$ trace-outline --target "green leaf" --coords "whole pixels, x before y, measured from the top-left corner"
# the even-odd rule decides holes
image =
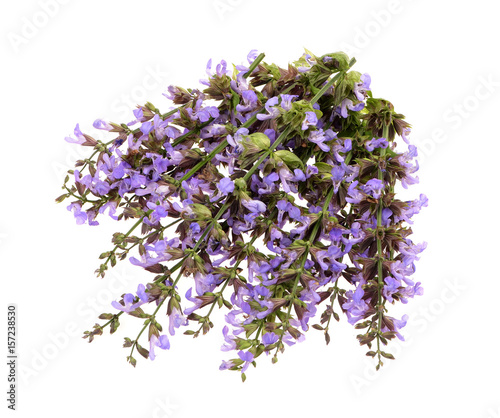
[[[281,150],[274,153],[275,156],[281,159],[286,163],[288,167],[292,169],[300,167],[304,168],[304,165],[301,159],[295,154],[287,150]]]
[[[258,132],[250,135],[249,136],[250,141],[260,149],[265,150],[269,149],[270,145],[270,140],[268,136],[263,133]]]
[[[380,354],[384,357],[388,359],[390,359],[394,360],[395,358],[392,354],[381,351]]]
[[[140,354],[145,358],[148,359],[149,357],[149,351],[138,344],[137,345],[137,349]]]
[[[120,324],[118,318],[119,317],[115,317],[115,319],[111,322],[110,327],[110,334],[113,334],[118,328]]]
[[[127,356],[127,359],[130,364],[134,367],[136,366],[136,359],[131,356]]]

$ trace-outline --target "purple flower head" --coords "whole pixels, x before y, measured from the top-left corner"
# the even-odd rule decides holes
[[[235,147],[237,152],[241,152],[243,150],[242,139],[249,134],[249,130],[246,128],[241,128],[236,131],[234,137],[230,135],[227,135],[227,139],[228,143],[234,147]]]
[[[392,303],[393,301],[392,295],[398,292],[400,286],[400,282],[396,279],[392,277],[389,276],[384,279],[385,285],[383,290],[383,294],[386,299],[390,302]]]
[[[410,142],[408,138],[408,136],[411,132],[411,129],[409,128],[404,128],[401,136],[405,143],[410,144]]]
[[[253,49],[248,53],[247,58],[249,64],[253,63],[253,61],[257,58],[259,54],[257,49]]]
[[[379,199],[381,195],[381,193],[384,187],[384,183],[383,181],[379,179],[374,178],[367,181],[363,188],[365,192],[366,193],[372,195],[375,199]]]
[[[349,115],[347,111],[348,109],[355,112],[360,110],[364,108],[364,103],[362,102],[356,105],[354,105],[353,101],[347,98],[345,98],[342,102],[340,108],[338,110],[340,114],[343,118],[347,118]]]
[[[230,329],[226,326],[224,326],[223,330],[223,334],[225,342],[221,348],[222,351],[230,351],[236,349],[236,343],[234,339],[228,334]]]
[[[262,121],[263,120],[274,119],[280,115],[280,112],[277,106],[279,99],[279,98],[275,96],[267,100],[265,107],[268,113],[266,114],[259,113],[257,114],[257,118]]]
[[[81,144],[83,144],[86,140],[80,129],[79,124],[77,124],[74,130],[74,134],[76,137],[76,139],[68,136],[69,137],[65,137],[65,140],[70,143]]]
[[[341,306],[347,311],[348,321],[350,324],[354,324],[361,319],[362,319],[369,307],[363,299],[364,293],[361,282],[359,283],[355,291],[350,291],[346,292],[346,296],[348,300]]]
[[[388,146],[388,140],[385,138],[373,138],[372,140],[368,141],[365,145],[366,149],[371,152],[376,148],[387,148]]]
[[[149,359],[154,360],[156,356],[154,351],[155,347],[158,347],[164,350],[168,350],[170,347],[170,343],[167,335],[161,335],[158,337],[154,334],[152,334],[150,340]]]
[[[279,336],[276,334],[272,332],[268,332],[264,334],[262,338],[262,342],[267,346],[275,343],[279,340]]]
[[[67,206],[67,210],[72,211],[73,211],[74,215],[77,225],[81,225],[85,223],[87,220],[87,213],[83,211],[80,203],[73,203]]]
[[[246,90],[242,92],[243,105],[239,103],[236,107],[237,111],[242,113],[247,112],[254,110],[257,106],[258,99],[256,93],[252,90]]]
[[[149,301],[149,297],[145,290],[146,290],[145,286],[143,284],[139,284],[136,293],[140,300],[145,303]]]
[[[358,185],[358,181],[356,180],[349,185],[348,190],[348,196],[346,197],[346,201],[350,203],[357,204],[359,204],[362,200],[364,198],[364,194],[359,191],[356,186]]]
[[[93,127],[97,129],[109,131],[111,131],[113,128],[110,124],[101,119],[96,119],[93,124]]]
[[[115,309],[128,313],[129,313],[133,311],[138,307],[145,303],[141,301],[134,303],[135,296],[130,293],[128,293],[123,296],[123,304],[120,303],[112,300],[111,304]]]
[[[219,368],[219,370],[226,370],[230,369],[236,365],[230,360],[228,361],[223,361]]]
[[[308,180],[307,179],[305,173],[300,169],[296,168],[298,169],[294,169],[294,176],[293,181],[297,182],[300,181],[300,182]]]
[[[371,78],[367,73],[361,75],[359,83],[355,83],[353,91],[356,96],[357,99],[361,101],[365,100],[367,96],[367,91],[370,90]]]
[[[245,352],[241,350],[238,353],[238,355],[245,363],[241,371],[242,373],[246,371],[253,360],[254,359],[254,355],[250,352],[249,351]]]
[[[325,134],[322,129],[319,130],[311,131],[308,137],[308,141],[315,143],[322,151],[326,152],[330,151],[330,147],[323,143],[329,139]]]
[[[233,192],[235,187],[234,183],[231,179],[227,178],[222,178],[218,184],[217,185],[218,190],[222,193],[221,194],[225,196]]]
[[[243,206],[245,206],[249,211],[253,213],[257,213],[257,214],[266,212],[267,208],[265,204],[259,200],[252,200],[254,199],[244,200],[243,198],[242,202]]]
[[[302,123],[301,129],[304,130],[308,129],[309,126],[316,126],[318,122],[318,119],[316,113],[311,111],[307,111],[306,113],[305,111],[305,118],[303,122]]]
[[[148,135],[153,129],[154,126],[152,122],[148,121],[147,122],[143,122],[141,125],[140,130],[144,135]]]
[[[287,111],[291,110],[292,106],[292,103],[293,99],[298,97],[300,97],[296,95],[282,94],[280,95],[281,99],[281,103],[280,106],[286,111]]]
[[[392,318],[394,326],[395,326],[396,336],[402,341],[404,341],[404,337],[398,332],[404,327],[405,327],[409,318],[406,314],[402,316],[401,320],[398,320],[394,318]]]
[[[175,307],[172,310],[171,314],[169,316],[169,332],[171,336],[175,335],[175,328],[181,328],[179,327],[184,326],[188,325],[188,321],[186,317],[184,316],[180,310]]]

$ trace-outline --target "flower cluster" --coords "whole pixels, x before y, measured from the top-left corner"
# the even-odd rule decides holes
[[[84,333],[90,342],[108,326],[113,334],[123,313],[145,321],[136,339],[125,338],[124,346],[132,349],[127,359],[135,366],[134,350],[153,361],[156,348],[167,349],[176,330],[186,326],[184,334],[196,336],[213,328],[210,316],[216,306],[226,310],[222,350],[237,353],[219,367],[244,372],[262,353],[272,354],[273,363],[285,348],[303,340],[319,309],[324,310],[313,328],[323,331],[328,344],[331,317],[338,321],[342,312],[354,327],[365,331],[356,338],[370,349],[366,355],[378,358],[377,369],[384,358],[394,358],[380,348],[394,338],[403,338],[400,332],[408,320],[406,315],[399,319],[387,315],[389,305],[423,294],[421,285],[410,278],[424,244],[414,244],[410,238],[412,218],[428,202],[424,195],[413,201],[400,201],[394,192],[399,181],[404,188],[417,182],[416,148],[408,142],[410,127],[387,100],[372,98],[369,75],[350,70],[355,61],[340,52],[318,57],[308,52],[285,68],[263,62],[263,55],[251,50],[247,65],[235,66],[232,72],[223,60],[213,70],[210,60],[200,90],[169,86],[165,95],[173,104],[171,111],[163,114],[150,102],[136,108],[130,122],[121,124],[95,120],[94,128],[107,131],[112,138],[106,144],[82,133],[78,125],[67,141],[94,148],[93,154],[70,170],[63,187],[65,193],[56,200],[72,199],[68,207],[79,224],[98,225],[97,217],[105,213],[115,220],[133,220],[129,232],[113,234],[114,249],[101,254],[102,263],[96,273],[103,278],[107,269],[128,256],[131,263],[155,275],[148,284],[139,284],[137,290],[112,303],[115,313],[104,313],[99,318],[107,321]],[[161,325],[157,315],[164,306],[169,323]],[[397,138],[402,138],[405,151],[397,151]],[[141,346],[141,337],[147,328],[147,347]]]

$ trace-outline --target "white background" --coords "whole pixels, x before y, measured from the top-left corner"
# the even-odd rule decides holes
[[[491,1],[286,1],[237,0],[203,1],[131,0],[41,1],[10,2],[1,13],[1,145],[0,266],[2,279],[0,333],[6,334],[6,303],[16,302],[19,312],[18,417],[101,417],[288,416],[463,417],[494,418],[500,416],[498,337],[499,252],[498,183],[500,76],[498,12]],[[134,337],[141,321],[125,317],[117,334],[100,336],[91,344],[80,338],[101,312],[111,312],[109,301],[149,280],[151,275],[125,261],[101,281],[93,275],[100,253],[111,248],[111,233],[125,230],[126,225],[102,221],[100,227],[77,226],[64,204],[55,204],[65,172],[81,154],[81,150],[63,141],[78,122],[84,131],[102,138],[90,125],[97,118],[127,123],[134,105],[148,100],[164,110],[170,105],[161,95],[170,83],[196,88],[209,58],[241,64],[252,48],[266,53],[266,60],[283,66],[301,56],[304,46],[318,55],[343,50],[358,58],[355,70],[371,74],[373,95],[389,99],[413,126],[412,139],[419,147],[421,158],[420,182],[403,195],[411,199],[424,192],[431,202],[416,219],[414,242],[428,241],[428,246],[417,266],[416,279],[422,282],[426,293],[393,313],[411,315],[404,333],[408,341],[391,345],[396,357],[377,374],[355,339],[356,331],[343,320],[332,328],[332,343],[326,348],[321,333],[310,329],[305,342],[288,349],[275,366],[263,356],[248,372],[248,381],[242,384],[238,373],[218,371],[221,360],[231,358],[220,351],[222,318],[218,318],[215,329],[197,341],[181,334],[171,338],[172,350],[160,353],[154,362],[139,357],[136,370],[124,361],[128,351],[120,347],[124,336]],[[2,417],[7,414],[7,367],[0,368]]]

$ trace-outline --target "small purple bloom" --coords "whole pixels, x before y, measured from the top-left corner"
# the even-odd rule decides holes
[[[372,140],[368,141],[365,145],[366,149],[371,152],[376,148],[387,148],[388,146],[388,142],[386,138],[373,138]]]
[[[279,100],[278,97],[273,97],[269,99],[268,99],[265,105],[265,109],[267,110],[268,114],[265,114],[259,113],[256,115],[257,119],[261,120],[274,119],[280,115],[280,111],[279,110],[276,106],[277,105]]]
[[[65,137],[65,140],[70,143],[82,144],[83,143],[87,140],[86,139],[83,135],[79,127],[79,124],[77,124],[74,130],[74,134],[76,137],[76,139],[73,138],[68,136],[69,137]]]
[[[245,363],[241,371],[242,373],[246,371],[253,360],[254,359],[254,355],[250,352],[249,351],[245,352],[241,350],[238,353],[238,355]]]
[[[279,340],[279,336],[276,334],[272,332],[268,332],[264,334],[262,338],[262,342],[267,346],[275,343]]]
[[[152,122],[148,121],[143,123],[142,124],[140,128],[141,132],[145,135],[147,135],[153,130],[153,126]]]
[[[228,361],[223,361],[219,368],[219,370],[226,370],[230,369],[235,366],[233,362],[230,360]]]
[[[162,335],[158,338],[155,334],[151,334],[150,342],[149,359],[154,360],[156,356],[154,351],[155,347],[158,347],[164,350],[166,350],[170,348],[170,343],[167,335]]]
[[[292,107],[292,103],[293,99],[299,97],[296,95],[281,94],[280,96],[281,98],[281,106],[284,110],[289,111]]]
[[[136,293],[142,302],[146,302],[145,303],[149,301],[149,297],[145,290],[145,286],[143,284],[139,284]]]
[[[315,112],[309,111],[307,112],[305,112],[305,118],[302,124],[301,129],[304,130],[308,129],[309,126],[316,126],[317,122],[318,124],[318,119]]]
[[[234,183],[231,179],[227,178],[222,178],[218,184],[217,185],[218,190],[222,193],[221,194],[225,196],[233,192],[235,187]]]
[[[245,206],[250,212],[255,213],[264,213],[267,209],[266,205],[262,202],[259,200],[252,200],[254,199],[244,200],[243,198],[242,202],[243,206]]]
[[[97,129],[109,131],[113,129],[113,127],[108,123],[101,119],[96,119],[93,124],[93,127]]]
[[[116,309],[124,312],[129,313],[133,311],[143,303],[142,301],[141,301],[134,303],[135,296],[132,293],[128,293],[124,295],[123,300],[123,305],[118,302],[114,301],[111,302],[111,305]]]
[[[184,326],[188,325],[188,321],[186,317],[183,315],[181,311],[174,307],[172,310],[171,314],[169,316],[169,332],[171,336],[175,335],[175,328],[180,328],[180,326]]]
[[[364,186],[364,190],[367,194],[371,194],[375,199],[379,199],[381,195],[381,193],[384,187],[384,184],[382,180],[373,178],[368,181]]]

